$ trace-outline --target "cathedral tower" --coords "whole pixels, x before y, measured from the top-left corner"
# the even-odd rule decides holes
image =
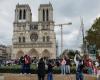
[[[56,58],[56,39],[54,30],[53,13],[53,8],[51,4],[50,3],[48,4],[41,4],[38,10],[38,22],[32,22],[32,15],[31,10],[29,6],[30,5],[25,4],[20,5],[16,5],[15,14],[15,19],[13,24],[14,28],[13,33],[13,40],[12,38],[13,46],[12,59],[17,59],[15,58],[19,59],[20,57],[25,55],[26,54],[27,54],[33,58],[39,58],[43,57],[48,58]]]
[[[53,8],[51,4],[51,3],[47,4],[41,5],[43,4],[41,4],[38,10],[39,11],[38,14],[38,20],[41,22],[48,22],[49,20],[49,22],[53,21]]]
[[[17,4],[16,6],[15,13],[15,21],[13,22],[31,22],[32,20],[32,15],[31,10],[29,6],[30,5],[21,5]]]

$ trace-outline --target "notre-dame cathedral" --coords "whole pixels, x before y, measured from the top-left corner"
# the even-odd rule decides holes
[[[27,54],[31,57],[34,58],[32,57],[39,58],[44,57],[54,59],[52,58],[56,58],[56,36],[54,30],[53,12],[53,8],[51,3],[47,4],[40,4],[40,5],[38,9],[38,20],[37,22],[33,22],[32,19],[32,15],[30,7],[28,4],[17,4],[16,6],[15,13],[15,17],[13,25],[13,37],[12,41],[13,45],[12,54],[12,59],[17,59],[26,54]]]

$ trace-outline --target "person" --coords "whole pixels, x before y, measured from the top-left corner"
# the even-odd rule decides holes
[[[19,62],[21,66],[21,73],[24,74],[25,73],[24,70],[25,72],[24,61],[24,57],[22,55],[19,60]]]
[[[53,80],[53,77],[52,72],[53,74],[53,69],[54,65],[53,65],[51,60],[49,60],[48,65],[47,63],[48,67],[47,73],[48,72],[47,80]]]
[[[88,66],[87,67],[88,69],[87,70],[88,74],[93,74],[93,63],[91,59],[89,59],[88,63],[87,61]]]
[[[98,66],[97,71],[97,80],[100,80],[100,68]]]
[[[44,63],[43,58],[41,58],[38,64],[37,75],[38,73],[38,80],[44,80],[45,76],[45,61]]]
[[[60,65],[60,61],[58,60],[56,60],[56,66],[59,67]]]
[[[64,74],[65,76],[65,66],[66,62],[64,58],[63,58],[61,62],[61,74]]]
[[[30,56],[26,55],[24,57],[24,65],[25,71],[24,72],[28,74],[32,71],[30,71],[31,60]]]
[[[66,74],[69,74],[70,72],[70,61],[69,57],[65,57],[66,62],[65,66],[66,70]]]
[[[76,54],[74,58],[74,61],[76,65],[76,80],[83,80],[83,66],[84,68],[83,63],[81,56],[78,54]]]
[[[76,70],[77,70],[79,62],[79,58],[80,58],[78,54],[76,54],[74,58],[74,61],[76,65]]]
[[[81,59],[80,59],[77,67],[76,74],[76,80],[83,80],[83,64]]]

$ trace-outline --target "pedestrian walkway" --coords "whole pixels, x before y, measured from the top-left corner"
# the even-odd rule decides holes
[[[4,76],[0,76],[0,80],[4,80]]]
[[[4,78],[3,75],[0,79],[1,80],[38,80],[37,77],[37,75],[35,74],[23,74],[25,75],[21,74],[4,74]],[[71,74],[69,75],[63,75],[59,74],[55,74],[53,75],[54,79],[55,80],[76,80],[75,77],[76,76]],[[96,76],[90,75],[83,75],[85,76],[84,79],[85,80],[96,80]],[[47,80],[47,78],[44,79]],[[47,75],[46,74],[46,76],[47,76]]]

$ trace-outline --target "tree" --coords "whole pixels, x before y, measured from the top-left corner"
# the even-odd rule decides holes
[[[60,55],[63,56],[67,56],[71,59],[73,59],[75,55],[76,50],[75,52],[75,50],[71,50],[70,48],[70,50],[66,49],[62,52],[64,53]]]
[[[96,19],[91,27],[87,32],[87,36],[85,38],[89,44],[90,45],[94,45],[95,44],[97,49],[100,49],[100,17]]]

